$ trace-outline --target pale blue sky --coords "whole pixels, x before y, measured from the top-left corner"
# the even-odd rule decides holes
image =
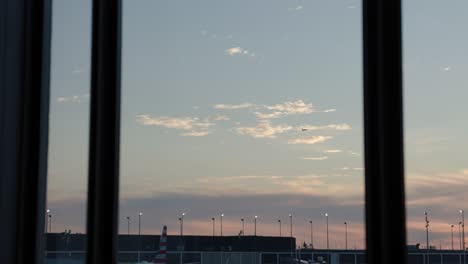
[[[123,7],[121,195],[121,218],[144,211],[144,232],[157,233],[162,224],[169,224],[169,232],[176,232],[178,214],[187,210],[186,231],[191,234],[211,232],[210,218],[222,212],[226,214],[225,233],[238,233],[240,219],[260,215],[262,235],[276,235],[276,220],[281,217],[285,223],[289,212],[294,212],[298,240],[308,240],[308,218],[316,220],[316,246],[323,246],[323,213],[329,212],[332,226],[332,247],[342,247],[343,220],[350,223],[352,245],[363,247],[363,203],[361,3],[353,0],[161,1],[126,1]],[[466,170],[467,126],[463,119],[466,112],[466,49],[468,39],[463,35],[468,3],[461,1],[416,1],[404,1],[404,46],[406,157],[408,191],[409,243],[416,243],[424,237],[421,211],[429,210],[434,219],[434,239],[449,240],[449,224],[456,223],[456,208],[463,207]],[[57,231],[67,228],[80,232],[84,231],[87,163],[90,51],[90,1],[54,1],[49,164],[49,206],[54,213]],[[308,125],[309,131],[300,130]]]

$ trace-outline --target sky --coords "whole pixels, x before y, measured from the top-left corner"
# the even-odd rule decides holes
[[[354,248],[364,248],[364,206],[362,92],[362,47],[361,2],[356,0],[271,0],[239,1],[123,0],[122,77],[120,232],[126,233],[126,216],[131,216],[131,232],[136,233],[138,213],[142,212],[142,233],[159,234],[162,225],[168,225],[170,235],[179,231],[178,217],[185,211],[184,233],[188,235],[211,235],[211,217],[218,219],[215,233],[219,234],[219,217],[223,212],[223,234],[238,235],[243,217],[246,223],[245,235],[253,234],[253,216],[258,215],[257,235],[279,235],[278,219],[283,223],[283,234],[288,233],[289,213],[293,215],[293,233],[299,243],[310,242],[310,219],[314,224],[314,247],[325,247],[325,213],[329,214],[331,248],[344,248],[344,221],[348,223],[348,244]],[[458,225],[458,210],[467,208],[465,191],[468,186],[467,142],[464,136],[468,131],[464,118],[466,111],[467,36],[463,35],[468,2],[455,0],[449,2],[413,0],[404,2],[403,11],[405,154],[408,244],[425,243],[424,210],[429,214],[431,244],[450,248],[450,225]],[[53,231],[85,232],[90,73],[91,1],[60,0],[53,3],[52,57],[48,184],[48,206],[53,216]]]

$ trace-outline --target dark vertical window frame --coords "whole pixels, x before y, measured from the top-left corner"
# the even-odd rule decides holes
[[[368,263],[388,264],[393,263],[406,264],[406,236],[405,213],[404,174],[402,79],[402,40],[401,17],[401,0],[390,1],[384,0],[363,0],[363,20],[364,110],[365,174],[365,194],[366,232]]]
[[[49,100],[51,16],[51,0],[0,0],[0,185],[0,211],[2,215],[0,219],[0,263],[42,263],[43,257],[47,164]]]
[[[93,0],[92,15],[92,47],[91,70],[91,100],[90,123],[89,166],[87,215],[87,264],[116,263],[117,248],[119,181],[120,112],[121,38],[121,0]]]

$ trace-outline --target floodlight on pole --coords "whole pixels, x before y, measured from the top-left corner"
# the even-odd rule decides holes
[[[328,213],[325,213],[326,221],[326,238],[327,250],[329,250],[329,224],[328,217],[329,217]]]
[[[256,215],[255,214],[254,221],[254,236],[258,235],[257,234],[256,232],[257,228],[257,220],[258,216]]]
[[[290,234],[291,250],[291,258],[293,255],[293,249],[295,248],[293,244],[294,244],[293,241],[293,236],[292,221],[292,213],[289,214],[290,224]]]
[[[462,234],[462,243],[463,249],[464,263],[466,263],[466,247],[465,240],[464,223],[464,212],[463,210],[459,210],[459,211],[461,215],[462,221],[461,220]]]
[[[241,230],[242,236],[244,236],[244,220],[245,219],[241,218],[242,229]]]
[[[347,244],[348,239],[347,238],[347,222],[344,222],[345,228],[345,250],[347,250],[348,249]]]
[[[212,235],[214,238],[215,234],[215,218],[213,218],[215,217],[211,218],[212,222]]]
[[[311,220],[309,221],[310,225],[310,235],[311,243],[310,245],[312,249],[314,248],[313,245],[313,221]]]
[[[138,254],[137,259],[139,263],[140,261],[140,256],[141,240],[141,218],[143,214],[141,213],[143,212],[139,212],[138,217]]]
[[[429,225],[428,214],[425,210],[424,214],[425,216],[425,220],[426,236],[426,248],[428,252],[429,250]]]
[[[183,236],[183,231],[184,217],[186,214],[184,211],[181,215],[180,219],[179,217],[180,225],[180,234],[182,238]]]
[[[138,215],[139,219],[138,226],[138,234],[140,237],[141,233],[141,219],[143,214],[141,211]]]
[[[281,219],[278,220],[279,226],[279,236],[282,237],[282,226]]]
[[[293,233],[292,222],[292,214],[289,214],[290,222],[290,237],[293,237]]]
[[[46,215],[45,219],[46,217],[45,221],[46,219],[45,224],[45,233],[48,233],[49,231],[48,226],[49,226],[48,222],[49,224],[49,217],[48,217],[50,213],[50,211],[48,208],[46,211]]]
[[[52,233],[52,213],[51,215],[50,210],[48,215],[49,223],[49,232]]]
[[[130,217],[128,216],[126,217],[127,221],[127,231],[129,232],[127,232],[129,236],[130,234]]]
[[[461,230],[461,226],[462,222],[459,222],[458,225],[459,229],[458,227],[459,231],[459,248],[461,252],[462,249],[462,239]]]
[[[221,238],[223,235],[223,219],[224,215],[223,212],[220,216],[220,228],[221,226],[220,232]]]
[[[454,240],[453,231],[454,225],[451,225],[451,242],[452,250],[454,250]]]

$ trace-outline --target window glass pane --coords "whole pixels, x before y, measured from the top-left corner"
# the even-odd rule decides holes
[[[91,2],[87,1],[60,0],[62,1],[53,1],[51,69],[51,81],[48,164],[47,214],[45,263],[58,264],[85,263],[84,259],[86,223],[86,202],[87,190],[89,115],[90,54]]]
[[[403,17],[404,47],[405,126],[406,160],[406,180],[408,244],[412,246],[410,252],[411,263],[422,262],[424,258],[431,263],[440,263],[441,258],[452,263],[463,263],[464,253],[462,249],[463,226],[461,210],[467,210],[466,193],[468,173],[466,159],[468,142],[465,137],[468,132],[466,117],[468,110],[465,100],[468,95],[466,87],[466,73],[468,69],[466,48],[468,43],[464,28],[468,21],[466,14],[468,10],[468,1],[416,1],[404,1]],[[427,224],[425,212],[427,212]],[[426,251],[429,245],[430,251]]]
[[[361,5],[359,1],[281,1],[277,0],[233,1],[161,1],[124,1],[123,18],[121,184],[120,218],[120,261],[153,260],[157,254],[162,226],[167,225],[169,260],[173,262],[234,263],[241,258],[259,262],[261,252],[271,252],[261,257],[264,263],[286,263],[297,247],[307,247],[303,259],[311,259],[310,244],[313,236],[315,258],[351,260],[363,260],[364,234],[363,209],[362,114],[362,78]],[[347,254],[342,252],[346,248],[361,250]]]

